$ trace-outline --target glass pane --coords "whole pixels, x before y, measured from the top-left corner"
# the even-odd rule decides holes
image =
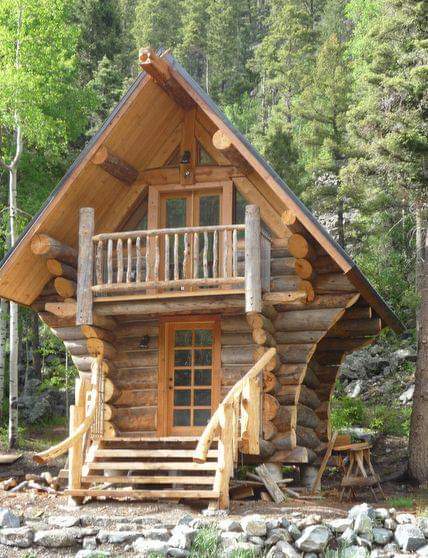
[[[200,369],[196,369],[195,372],[194,384],[197,386],[210,386],[211,384],[211,370]]]
[[[174,406],[190,406],[191,402],[191,390],[174,390]]]
[[[192,344],[192,330],[179,330],[175,332],[175,346],[191,346]]]
[[[201,330],[195,330],[195,345],[198,346],[208,346],[212,345],[212,332],[213,331],[209,330],[199,329]]]
[[[210,349],[197,349],[194,351],[195,355],[195,365],[211,365],[212,361],[212,350]]]
[[[208,409],[195,409],[193,412],[193,422],[194,426],[206,426],[211,416],[211,411]]]
[[[187,198],[169,198],[165,200],[166,208],[166,228],[186,227],[186,216]]]
[[[199,226],[220,225],[220,194],[200,196],[199,201]]]
[[[185,369],[183,370],[175,370],[174,375],[174,385],[177,386],[190,386],[191,384],[191,370],[187,370]],[[203,385],[207,385],[205,384],[200,384]]]
[[[183,409],[179,410],[175,409],[173,413],[173,425],[176,426],[190,426],[190,410],[188,409]]]
[[[214,160],[213,159],[201,145],[198,141],[198,164],[201,165],[207,165],[216,164]]]
[[[175,366],[188,366],[192,364],[192,351],[190,350],[175,350],[175,354],[174,361]]]
[[[211,404],[211,390],[209,389],[205,389],[203,390],[195,390],[194,393],[194,405],[197,406],[210,406]]]

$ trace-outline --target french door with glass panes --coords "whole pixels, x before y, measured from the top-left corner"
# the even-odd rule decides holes
[[[220,336],[218,319],[196,321],[192,319],[165,323],[164,337],[165,345],[165,365],[166,409],[164,415],[166,435],[196,435],[202,432],[219,402]]]

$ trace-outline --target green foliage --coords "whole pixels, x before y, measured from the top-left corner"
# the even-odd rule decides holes
[[[347,397],[346,396],[339,399],[333,399],[333,406],[331,416],[331,422],[333,430],[340,430],[347,427],[356,426],[362,426],[365,418],[365,414],[363,402],[360,399]]]
[[[412,509],[414,506],[414,501],[412,497],[400,496],[394,496],[396,497],[392,497],[388,498],[387,502],[387,506],[395,508],[399,510],[404,509]]]
[[[367,408],[367,414],[366,423],[369,428],[384,435],[405,436],[409,435],[411,408],[407,407],[386,405],[377,405]]]
[[[220,539],[218,530],[212,526],[206,526],[198,530],[192,544],[190,555],[190,558],[216,558],[220,552]]]

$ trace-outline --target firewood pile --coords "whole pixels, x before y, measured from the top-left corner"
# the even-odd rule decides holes
[[[61,489],[61,483],[58,476],[53,476],[48,470],[39,474],[25,474],[25,477],[11,477],[0,482],[0,490],[6,491],[10,494],[26,491],[31,491],[33,490],[39,493],[43,492],[49,494],[59,494]]]

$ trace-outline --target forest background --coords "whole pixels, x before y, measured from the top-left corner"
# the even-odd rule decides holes
[[[415,349],[427,212],[428,145],[426,120],[427,106],[427,5],[419,0],[0,0],[0,250],[3,255],[49,195],[69,165],[99,127],[139,72],[138,47],[168,48],[311,209],[355,260],[405,324],[406,332],[399,338],[387,331],[380,342],[385,355],[404,347]],[[0,324],[0,436],[7,441],[8,398],[19,412],[20,430],[10,442],[28,444],[30,427],[65,423],[68,391],[75,373],[59,340],[52,336],[30,309],[19,310],[2,300]],[[358,396],[352,401],[338,389],[336,422],[341,425],[365,422]],[[407,433],[410,414],[397,403],[395,421],[391,421],[391,408],[375,411],[368,423],[390,428],[393,422],[402,435]],[[18,383],[10,389],[9,368],[17,365]],[[19,331],[16,348],[12,340],[17,326]]]

